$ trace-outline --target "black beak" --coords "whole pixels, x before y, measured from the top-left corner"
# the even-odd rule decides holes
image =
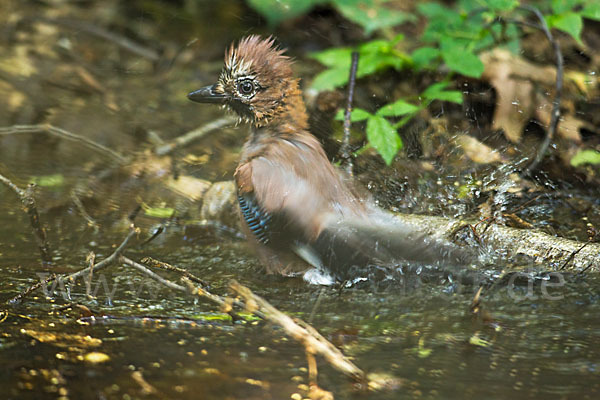
[[[207,86],[191,92],[187,95],[188,99],[189,99],[195,102],[204,103],[216,103],[221,104],[225,102],[225,94],[215,93],[215,85],[210,85],[212,86]]]

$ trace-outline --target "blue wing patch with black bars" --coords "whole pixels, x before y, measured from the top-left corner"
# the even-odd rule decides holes
[[[260,243],[264,244],[268,244],[270,240],[270,235],[269,230],[272,218],[271,214],[263,210],[254,200],[248,196],[242,196],[238,195],[238,200],[242,215],[248,227]]]

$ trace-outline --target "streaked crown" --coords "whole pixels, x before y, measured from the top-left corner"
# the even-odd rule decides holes
[[[216,84],[192,92],[187,96],[192,100],[199,102],[223,104],[238,114],[240,118],[259,127],[285,120],[292,122],[300,128],[305,128],[306,124],[305,108],[298,85],[298,79],[293,78],[290,58],[284,55],[284,51],[276,46],[272,37],[263,39],[255,35],[241,39],[237,44],[232,44],[225,54],[225,65]]]

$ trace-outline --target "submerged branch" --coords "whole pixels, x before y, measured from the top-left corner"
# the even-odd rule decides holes
[[[328,341],[313,328],[301,321],[302,326],[293,319],[280,311],[274,307],[264,299],[254,294],[251,290],[235,281],[230,282],[231,289],[245,300],[246,304],[251,304],[264,314],[266,319],[282,327],[288,335],[295,339],[304,345],[306,351],[312,354],[320,354],[335,368],[354,380],[361,383],[366,382],[366,374],[348,359],[344,355],[341,351]],[[254,309],[248,310],[254,312]]]
[[[100,26],[94,25],[88,22],[79,20],[63,18],[45,18],[39,17],[38,20],[42,22],[66,27],[77,31],[86,33],[116,44],[118,46],[132,53],[150,60],[156,62],[160,59],[160,55],[156,50],[142,45],[124,36],[108,30]]]
[[[52,259],[49,242],[48,243],[46,232],[41,223],[35,199],[33,195],[33,191],[34,185],[30,185],[24,190],[20,188],[4,176],[0,174],[0,182],[8,187],[15,192],[20,199],[24,209],[28,215],[30,220],[30,223],[34,233],[42,261],[42,266],[46,266],[52,263]]]
[[[143,265],[136,262],[124,256],[120,256],[119,260],[120,262],[133,268],[146,275],[167,287],[174,290],[185,292],[186,288],[182,286],[168,280],[155,273]]]
[[[127,158],[113,150],[105,146],[80,135],[68,131],[48,124],[42,124],[38,125],[16,125],[5,127],[0,127],[0,136],[4,136],[27,133],[36,133],[43,132],[67,140],[79,142],[89,148],[104,154],[115,160],[121,165],[127,163]]]
[[[128,245],[130,241],[135,235],[139,234],[140,230],[132,223],[128,234],[118,247],[114,251],[114,252],[97,264],[90,263],[88,267],[82,269],[74,273],[66,275],[57,275],[53,274],[42,282],[39,282],[31,286],[8,301],[9,304],[14,304],[18,303],[32,292],[41,287],[55,280],[73,282],[78,278],[85,275],[89,276],[91,269],[95,272],[104,268],[112,264],[118,260],[118,258]]]

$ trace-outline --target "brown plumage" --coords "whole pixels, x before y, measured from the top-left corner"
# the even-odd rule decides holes
[[[251,125],[251,132],[244,146],[235,176],[242,219],[250,240],[256,243],[260,258],[270,272],[276,271],[285,273],[307,267],[306,263],[341,280],[356,276],[369,264],[392,264],[397,261],[406,260],[433,262],[442,259],[460,263],[466,258],[462,251],[452,244],[426,238],[417,229],[396,222],[391,215],[379,209],[368,200],[358,197],[349,184],[331,164],[317,139],[308,132],[308,119],[298,80],[292,76],[291,60],[276,47],[272,38],[262,39],[257,36],[249,36],[227,50],[225,56],[225,66],[216,84],[192,92],[188,96],[192,101],[224,104]]]

